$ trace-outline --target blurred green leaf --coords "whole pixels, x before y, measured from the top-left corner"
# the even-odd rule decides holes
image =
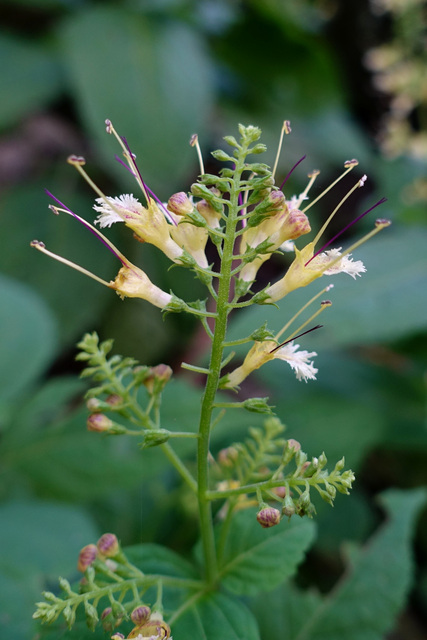
[[[162,574],[171,576],[184,577],[196,579],[199,577],[193,566],[189,562],[172,550],[156,544],[141,544],[125,548],[125,552],[129,560],[145,573]]]
[[[72,16],[66,23],[62,32],[62,43],[71,83],[71,90],[87,128],[98,142],[106,159],[112,159],[115,153],[122,154],[116,142],[105,135],[104,120],[109,117],[120,135],[126,136],[132,150],[140,159],[140,169],[146,182],[155,190],[166,186],[168,196],[178,181],[186,177],[196,161],[194,151],[188,144],[191,134],[204,132],[212,103],[212,76],[210,62],[201,39],[195,31],[176,21],[151,21],[140,14],[117,8],[99,7]],[[127,175],[116,163],[115,172],[119,175]]]
[[[253,595],[261,591],[273,589],[295,573],[298,566],[302,561],[315,536],[315,524],[307,519],[292,518],[288,521],[284,520],[278,525],[269,529],[263,529],[257,521],[255,510],[237,511],[232,521],[221,565],[222,584],[229,590],[240,595]]]
[[[382,640],[384,634],[392,628],[394,618],[404,604],[413,578],[413,562],[410,547],[415,518],[425,502],[426,498],[426,490],[418,489],[409,491],[390,490],[382,494],[381,501],[387,511],[388,519],[364,550],[353,556],[354,562],[350,569],[330,595],[326,597],[309,619],[304,615],[300,621],[299,631],[292,640],[337,640],[344,637],[349,640]]]
[[[274,635],[278,638],[286,638],[286,640],[294,640],[303,624],[312,617],[322,601],[320,595],[314,590],[300,590],[288,581],[273,591],[259,594],[251,603],[251,609],[258,621],[262,640],[270,640]]]
[[[30,573],[39,573],[56,578],[58,574],[67,575],[75,571],[78,554],[81,548],[90,542],[96,542],[99,533],[95,528],[90,516],[80,509],[76,507],[50,502],[9,502],[0,506],[0,517],[2,524],[0,531],[0,544],[2,549],[7,549],[8,553],[1,556],[0,565],[3,571],[13,571],[17,569]]]
[[[0,58],[2,62],[2,99],[0,103],[0,128],[13,125],[26,116],[45,105],[58,96],[62,88],[62,79],[56,58],[51,55],[39,44],[17,39],[3,33],[0,37]]]
[[[137,450],[134,439],[121,438],[119,443],[116,438],[103,438],[86,430],[87,410],[81,410],[55,424],[36,429],[31,429],[31,422],[25,426],[25,436],[18,444],[16,432],[20,430],[19,415],[6,433],[2,445],[2,456],[3,474],[8,483],[16,490],[27,483],[39,495],[51,498],[66,500],[77,500],[86,503],[102,496],[106,496],[120,488],[134,486],[144,476],[148,477],[160,472],[163,460],[155,455],[145,457]]]
[[[0,343],[0,393],[2,400],[8,400],[15,398],[31,385],[43,372],[54,354],[57,343],[57,330],[53,316],[43,301],[27,286],[9,278],[0,275],[0,297],[2,301],[0,308],[0,325],[2,339]]]
[[[85,227],[67,215],[54,216],[46,207],[53,202],[44,192],[45,183],[38,182],[25,185],[25,189],[13,189],[3,195],[1,204],[3,213],[8,216],[6,229],[7,237],[0,260],[1,267],[4,272],[35,287],[49,303],[59,321],[61,329],[60,339],[64,342],[76,339],[87,326],[92,325],[107,301],[115,302],[115,293],[65,265],[57,263],[29,246],[30,242],[35,238],[44,242],[49,250],[82,266],[108,281],[115,276],[121,264]],[[91,208],[94,200],[83,197],[75,190],[76,181],[70,166],[62,180],[49,180],[49,189],[75,212],[90,221],[95,217]],[[111,229],[107,235],[114,242],[116,229]]]
[[[214,592],[202,597],[194,602],[174,624],[172,629],[174,640],[186,640],[197,637],[206,640],[248,640],[259,640],[259,634],[256,622],[251,613],[245,605],[231,597],[223,594]]]
[[[69,575],[74,573],[78,555],[81,548],[90,542],[96,542],[99,534],[88,515],[78,508],[47,502],[28,502],[16,501],[0,505],[0,546],[5,551],[0,558],[0,585],[2,596],[0,603],[0,620],[2,637],[12,637],[16,640],[27,640],[34,635],[38,626],[32,619],[35,601],[40,599],[42,589],[50,588],[49,580],[56,579],[58,575]]]

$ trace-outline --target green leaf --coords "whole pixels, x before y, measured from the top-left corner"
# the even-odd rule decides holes
[[[256,520],[256,512],[252,509],[239,512],[233,518],[228,536],[220,571],[223,585],[232,592],[241,595],[253,595],[261,591],[273,589],[285,580],[294,574],[297,568],[314,539],[315,533],[314,523],[307,519],[293,518],[289,521],[284,520],[278,525],[269,529],[263,529]]]
[[[309,619],[301,620],[303,625],[295,640],[373,640],[382,640],[393,624],[393,620],[404,604],[410,587],[413,575],[413,561],[410,546],[415,518],[426,500],[426,491],[421,488],[409,491],[390,490],[381,495],[381,501],[387,512],[388,519],[363,550],[356,554],[352,554],[353,564],[339,584],[323,602]]]
[[[0,127],[10,126],[18,122],[25,116],[36,111],[45,105],[60,93],[62,86],[62,79],[56,59],[45,52],[40,44],[20,41],[2,33],[0,37],[0,58],[3,62],[2,67],[2,99],[0,103]]]
[[[195,31],[176,21],[151,21],[138,13],[119,8],[99,7],[72,16],[66,23],[61,35],[66,57],[65,61],[72,84],[71,90],[86,124],[93,136],[98,140],[106,158],[113,158],[114,153],[119,153],[116,142],[105,134],[104,121],[106,117],[111,119],[117,131],[126,137],[133,152],[137,154],[144,179],[155,191],[164,186],[164,180],[177,181],[187,176],[195,161],[194,150],[187,144],[192,133],[203,134],[209,113],[212,99],[212,73],[202,40]],[[115,162],[115,174],[127,177]]]
[[[323,599],[313,590],[304,590],[298,589],[292,584],[288,582],[271,592],[259,594],[251,603],[251,609],[258,622],[262,640],[271,640],[272,637],[283,638],[287,640],[294,640],[307,619],[311,618]]]
[[[231,597],[220,593],[211,593],[195,601],[171,627],[174,640],[187,640],[191,638],[203,638],[203,640],[254,640],[259,640],[259,634],[256,622],[251,613],[245,605]]]
[[[2,338],[0,348],[0,395],[3,400],[8,400],[16,397],[31,385],[47,366],[54,353],[57,342],[57,331],[54,319],[42,300],[28,287],[4,276],[0,276],[0,297],[2,302],[0,308],[0,327]]]

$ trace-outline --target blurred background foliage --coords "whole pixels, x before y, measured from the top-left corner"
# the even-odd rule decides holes
[[[222,135],[235,133],[238,122],[261,126],[269,151],[266,161],[273,161],[283,118],[291,120],[293,133],[286,138],[278,175],[283,177],[304,153],[308,157],[288,182],[289,195],[302,191],[308,171],[320,168],[319,190],[338,174],[345,159],[356,156],[369,177],[366,187],[352,198],[330,230],[331,236],[384,194],[389,199],[376,215],[392,218],[393,226],[357,252],[369,271],[355,283],[337,278],[324,328],[304,340],[304,348],[317,351],[318,383],[302,385],[278,362],[267,365],[243,387],[242,394],[269,395],[288,431],[313,456],[324,450],[332,462],[344,454],[358,476],[355,491],[332,510],[319,504],[317,542],[298,579],[299,587],[311,585],[326,592],[343,572],[342,545],[362,545],[382,519],[375,496],[388,487],[408,489],[427,484],[426,341],[427,316],[426,133],[426,5],[421,0],[246,0],[110,0],[3,0],[0,7],[0,46],[2,98],[0,102],[0,209],[2,218],[0,379],[1,469],[0,581],[7,596],[0,604],[0,626],[16,640],[31,638],[37,633],[30,616],[41,589],[51,587],[57,573],[72,577],[78,550],[106,530],[115,531],[124,544],[158,541],[187,554],[197,537],[192,497],[177,491],[177,480],[154,449],[142,454],[131,441],[100,438],[85,431],[84,385],[78,378],[74,344],[85,331],[97,330],[102,338],[114,337],[116,351],[148,363],[171,362],[177,374],[165,397],[164,427],[191,422],[198,410],[198,380],[179,373],[180,360],[203,359],[206,345],[196,324],[183,316],[170,316],[161,322],[158,310],[141,301],[121,302],[112,292],[64,266],[51,262],[28,247],[33,237],[44,241],[49,248],[109,280],[118,272],[114,257],[71,218],[52,216],[44,186],[82,216],[92,220],[93,193],[65,161],[70,152],[85,156],[90,174],[109,196],[134,190],[128,174],[114,160],[116,142],[105,134],[104,121],[107,116],[129,141],[146,181],[163,200],[175,191],[188,189],[199,169],[188,138],[197,131],[209,170],[216,168],[207,153],[221,145]],[[418,566],[397,604],[402,611],[389,638],[421,639],[427,632],[427,517],[425,511],[415,531],[412,561]],[[193,299],[205,293],[186,271],[172,268],[153,247],[136,244],[123,228],[112,228],[108,236],[162,288]],[[242,337],[267,320],[271,329],[278,329],[308,297],[305,288],[280,304],[280,312],[261,306],[232,319],[231,334]],[[244,414],[227,418],[213,440],[214,451],[237,438],[257,419]],[[313,212],[312,225],[317,228],[353,182],[349,181],[324,198]],[[287,260],[274,256],[259,273],[266,283],[282,274]],[[306,612],[311,597],[287,591],[281,596]],[[271,636],[261,599],[255,609],[267,637]],[[361,236],[374,222],[366,220],[350,233]],[[274,603],[278,617],[283,614],[276,593]],[[289,637],[275,627],[275,637]]]

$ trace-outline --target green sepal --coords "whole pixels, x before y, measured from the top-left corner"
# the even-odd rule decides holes
[[[245,163],[245,168],[258,175],[271,176],[271,169],[267,164],[263,163]],[[261,153],[266,150],[265,146],[261,151],[253,151],[258,147],[264,145],[258,145],[249,151],[249,153]]]
[[[144,439],[141,445],[141,449],[151,448],[157,446],[161,445],[165,443],[169,440],[171,435],[170,431],[163,429],[152,431],[144,431]]]
[[[231,146],[237,149],[241,149],[241,146],[234,137],[235,136],[228,135],[223,138],[230,146]]]
[[[198,311],[205,312],[206,310],[206,299],[204,300],[198,300],[200,299],[187,303],[187,307]]]
[[[215,159],[221,162],[233,162],[236,160],[221,149],[218,150],[212,151],[211,154]]]
[[[268,403],[268,398],[251,398],[243,401],[243,407],[247,410],[251,412],[265,414],[273,414],[272,407]]]
[[[235,281],[235,294],[237,298],[243,297],[245,295],[249,292],[250,292],[250,288],[254,281],[248,281],[250,282],[240,279],[236,278]]]
[[[251,154],[259,154],[263,153],[267,151],[267,146],[263,143],[259,143],[253,147],[248,149],[248,155]],[[263,165],[268,169],[266,170],[270,171],[269,167],[267,165]]]
[[[274,339],[274,333],[267,328],[267,323],[266,321],[263,325],[250,334],[250,337],[252,340],[262,342],[270,339]]]
[[[183,220],[180,221],[180,224],[185,223],[190,223],[194,225],[192,226],[198,227],[205,228],[209,227],[205,219],[199,212],[196,208],[191,213],[187,213]]]
[[[186,303],[175,295],[171,290],[170,292],[172,298],[170,302],[162,309],[162,313],[166,314],[169,313],[178,313],[186,309]]]
[[[249,144],[256,141],[260,138],[261,134],[261,128],[251,125],[246,126],[239,123],[238,128],[240,134],[242,138],[242,142]]]

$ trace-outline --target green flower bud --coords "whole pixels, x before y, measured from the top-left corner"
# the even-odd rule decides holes
[[[289,494],[288,493],[285,497],[282,509],[282,514],[290,518],[291,516],[295,514],[296,510],[295,505],[293,500]]]
[[[245,409],[251,412],[262,413],[266,413],[271,414],[273,409],[267,404],[268,398],[251,398],[244,401],[243,405]]]

